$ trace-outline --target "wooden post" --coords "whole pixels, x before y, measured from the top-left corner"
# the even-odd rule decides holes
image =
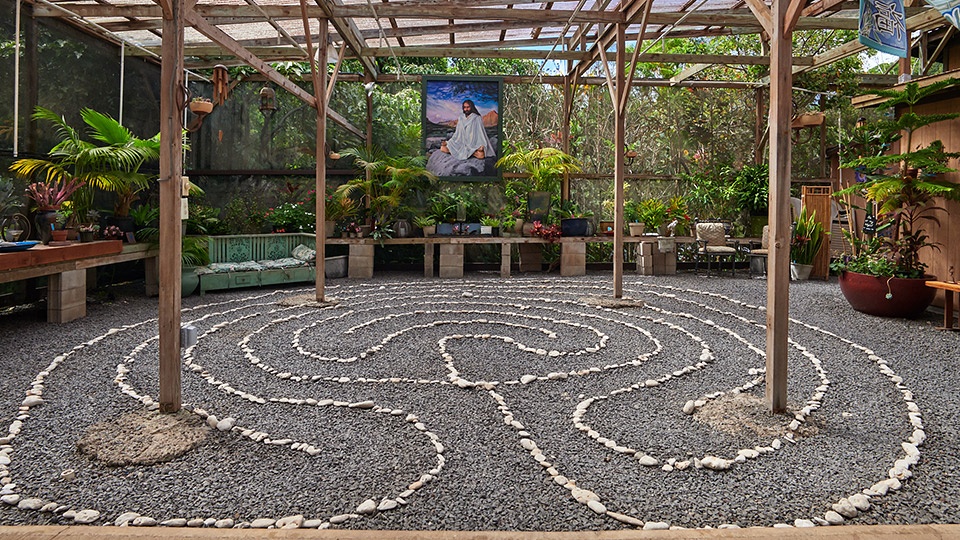
[[[617,23],[616,29],[617,49],[616,54],[615,93],[613,106],[615,113],[615,140],[614,144],[615,162],[614,176],[615,180],[614,244],[613,262],[614,298],[623,298],[623,232],[624,214],[623,207],[624,203],[625,141],[625,105],[624,93],[628,91],[625,76],[626,62],[625,39],[625,24]]]
[[[570,154],[570,123],[572,111],[573,92],[570,75],[565,75],[563,81],[562,87],[563,97],[563,105],[561,131],[561,140],[563,153]],[[568,171],[564,171],[563,176],[561,190],[561,201],[567,201],[570,199],[570,177]]]
[[[183,130],[181,104],[185,99],[183,92],[183,79],[184,11],[193,7],[183,0],[165,0],[160,3],[163,7],[160,109],[160,153],[159,200],[160,204],[159,311],[159,397],[161,412],[174,413],[181,409],[181,343],[180,338],[181,310],[181,245],[182,135]]]
[[[326,124],[327,110],[326,87],[328,39],[328,24],[327,19],[320,19],[318,38],[318,52],[314,78],[315,82],[314,93],[317,100],[316,133],[316,220],[316,300],[322,303],[325,299],[325,237],[326,161]]]
[[[792,33],[787,24],[787,16],[790,0],[773,0],[770,66],[770,104],[769,233],[770,243],[768,261],[766,336],[766,376],[765,399],[772,412],[777,413],[785,411],[787,403],[787,339],[789,327],[789,284],[790,208],[792,92]]]

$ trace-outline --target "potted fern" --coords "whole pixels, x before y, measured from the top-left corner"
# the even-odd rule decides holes
[[[912,110],[917,103],[935,93],[960,83],[960,79],[948,79],[922,88],[914,81],[901,90],[877,90],[870,92],[889,99],[885,104],[904,108],[896,119],[882,119],[856,128],[844,146],[841,167],[855,169],[860,181],[836,193],[847,207],[857,208],[854,197],[861,196],[876,213],[876,237],[854,230],[844,231],[853,251],[830,265],[838,273],[841,290],[853,309],[874,315],[892,317],[912,317],[920,315],[933,300],[936,290],[925,286],[925,281],[934,278],[926,273],[926,264],[920,259],[921,251],[927,248],[939,250],[939,246],[930,241],[925,229],[926,224],[938,223],[935,214],[937,198],[960,200],[960,186],[942,178],[943,173],[956,172],[945,164],[951,158],[960,157],[960,152],[947,152],[938,139],[923,147],[914,147],[913,136],[921,127],[960,117],[960,113],[918,114]],[[900,141],[900,153],[885,153],[894,141]]]

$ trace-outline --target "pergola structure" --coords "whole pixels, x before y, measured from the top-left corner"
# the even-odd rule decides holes
[[[572,103],[572,88],[599,69],[609,90],[615,117],[614,147],[625,149],[625,115],[631,85],[729,85],[724,82],[693,80],[700,72],[716,64],[769,64],[770,240],[767,305],[766,401],[774,413],[786,407],[791,162],[792,74],[820,67],[865,50],[856,40],[812,57],[793,57],[792,32],[807,30],[856,30],[858,3],[839,0],[615,0],[544,1],[534,0],[213,0],[34,0],[33,15],[63,18],[105,38],[130,44],[131,54],[155,56],[161,64],[161,139],[163,143],[160,167],[160,404],[164,412],[180,409],[180,226],[182,110],[185,104],[184,70],[223,64],[247,64],[317,110],[317,141],[325,141],[327,116],[363,138],[364,133],[327,107],[343,59],[358,59],[367,82],[394,81],[398,75],[382,75],[375,60],[405,57],[512,58],[555,61],[564,67],[562,76],[537,76],[538,81],[563,85],[568,120]],[[766,45],[762,55],[657,54],[645,50],[662,37],[696,38],[745,33],[760,33]],[[920,0],[907,0],[907,32],[945,27],[947,21],[933,8],[921,7]],[[311,95],[270,67],[273,61],[310,61],[314,91]],[[670,80],[638,80],[634,72],[637,62],[677,63],[686,67]],[[623,262],[623,231],[617,226],[614,237],[614,296],[622,296]],[[614,174],[616,189],[615,223],[623,222],[624,154],[616,151]],[[324,301],[323,241],[318,243],[316,300]],[[316,177],[318,194],[325,188],[325,153],[318,143]],[[319,231],[324,220],[323,197],[319,197],[316,212]],[[327,62],[336,63],[329,84]],[[569,136],[564,135],[565,150],[569,150]]]

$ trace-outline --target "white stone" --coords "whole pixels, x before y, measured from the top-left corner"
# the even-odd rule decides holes
[[[844,498],[830,506],[834,511],[846,518],[852,518],[858,516],[858,510],[854,506],[847,498]]]
[[[287,516],[277,520],[276,524],[276,528],[281,529],[291,529],[300,528],[303,523],[305,519],[303,515],[295,515],[293,516]]]
[[[682,411],[685,414],[689,415],[693,414],[696,408],[694,400],[688,400],[684,405]]]
[[[100,516],[100,512],[96,510],[90,509],[85,509],[76,513],[73,519],[75,523],[82,524],[88,524],[98,520]]]
[[[233,528],[234,524],[234,520],[230,518],[226,518],[218,520],[214,523],[214,527],[220,529],[224,529]]]
[[[213,415],[209,415],[206,419],[206,422],[210,428],[216,428],[219,422],[218,418],[217,417]]]
[[[398,501],[391,499],[385,499],[377,506],[376,511],[386,511],[391,510],[398,507],[399,505]]]
[[[730,460],[708,455],[703,458],[700,462],[703,467],[713,470],[726,470],[731,468],[734,462]]]
[[[25,398],[20,405],[27,407],[32,407],[40,404],[44,401],[41,397],[34,395],[30,395]]]
[[[648,521],[643,525],[642,530],[668,530],[670,527],[668,523],[664,522],[654,522]]]
[[[836,512],[831,510],[832,511],[827,511],[824,515],[824,519],[831,525],[838,525],[843,524],[844,520],[843,516]]]
[[[341,514],[332,517],[328,520],[332,524],[339,524],[345,522],[352,517],[351,514]]]
[[[638,454],[638,460],[641,465],[649,467],[655,466],[659,464],[659,461],[655,458],[651,456],[645,454],[641,455]]]
[[[215,428],[220,431],[224,432],[229,431],[234,427],[236,420],[228,417],[223,419],[216,423]]]
[[[870,504],[869,499],[866,495],[858,493],[853,495],[848,498],[849,502],[859,511],[866,511],[870,509]]]
[[[3,495],[5,496],[0,497],[0,502],[10,505],[17,505],[21,499],[21,495],[16,494]]]
[[[301,528],[310,529],[316,529],[321,527],[325,522],[321,519],[309,519],[311,520],[306,520],[301,524]],[[329,526],[329,523],[326,524]]]
[[[254,520],[250,524],[250,528],[259,529],[265,529],[275,525],[276,524],[276,520],[269,518],[259,518]]]
[[[356,508],[356,513],[363,515],[364,514],[370,514],[374,513],[377,509],[377,503],[371,499],[367,499]]]
[[[528,384],[538,379],[537,378],[536,376],[527,374],[528,375],[524,375],[520,378],[520,382],[523,384]]]
[[[160,522],[159,525],[163,527],[182,527],[186,526],[187,522],[186,518],[174,518],[166,520]]]
[[[691,462],[689,460],[685,460],[683,461],[679,461],[674,464],[674,468],[679,471],[682,471],[690,467]]]
[[[370,409],[375,406],[374,402],[369,400],[353,403],[349,405],[350,408],[365,409]]]
[[[584,489],[580,488],[573,488],[571,491],[571,495],[579,502],[582,504],[587,504],[591,500],[599,501],[601,499],[596,494],[589,490]]]
[[[150,527],[155,526],[158,524],[157,520],[151,517],[147,516],[141,516],[133,519],[132,523],[130,524],[136,527]]]
[[[607,511],[606,507],[600,501],[596,500],[589,500],[586,505],[597,514],[605,514]]]
[[[631,525],[637,527],[644,527],[644,522],[640,520],[627,515],[626,515],[608,510],[606,515],[623,523]]]
[[[794,527],[801,528],[808,528],[817,526],[810,520],[804,519],[796,519],[794,523]]]
[[[32,510],[38,510],[46,505],[46,501],[38,498],[26,498],[28,499],[23,499],[18,502],[17,506],[19,509]]]

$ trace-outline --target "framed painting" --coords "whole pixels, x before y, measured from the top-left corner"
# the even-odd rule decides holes
[[[502,98],[502,78],[492,77],[424,76],[423,80],[422,101],[422,141],[425,154],[428,159],[426,168],[442,180],[451,181],[498,181],[501,175],[495,164],[501,156],[502,130],[500,119]]]

